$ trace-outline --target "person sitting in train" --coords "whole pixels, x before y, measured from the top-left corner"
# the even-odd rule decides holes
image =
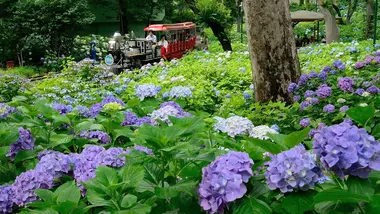
[[[149,30],[148,35],[146,38],[147,41],[151,41],[152,43],[156,43],[157,41],[157,37],[154,35],[152,30]]]
[[[162,34],[161,39],[158,43],[159,46],[163,46],[166,50],[168,46],[168,43],[166,39],[166,37],[167,36],[163,35]]]

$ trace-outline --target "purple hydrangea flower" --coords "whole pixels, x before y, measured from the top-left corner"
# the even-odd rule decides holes
[[[298,84],[299,86],[303,86],[306,85],[307,82],[310,78],[311,77],[307,74],[302,74],[300,77]]]
[[[304,98],[313,97],[315,94],[315,92],[311,90],[307,90],[304,95]]]
[[[310,124],[310,119],[309,118],[305,118],[300,121],[300,125],[303,127],[308,127]]]
[[[343,65],[343,62],[340,60],[335,60],[337,61],[333,62],[333,66],[336,68],[337,68]]]
[[[86,106],[79,105],[75,107],[77,108],[75,109],[77,109],[79,114],[82,115],[82,116],[87,118],[91,116],[90,113],[89,107],[88,109]]]
[[[320,86],[319,87],[317,91],[317,96],[322,98],[326,98],[330,96],[331,96],[332,92],[331,86],[330,88],[327,84],[323,84]]]
[[[331,104],[329,104],[325,106],[324,105],[323,112],[329,113],[333,113],[335,110],[335,106]]]
[[[356,90],[355,93],[356,94],[361,96],[365,91],[364,89],[360,88]]]
[[[288,87],[288,92],[291,93],[293,93],[296,89],[297,91],[298,85],[296,83],[291,83]]]
[[[140,118],[138,118],[136,114],[132,112],[126,112],[125,114],[126,118],[124,120],[121,124],[121,126],[140,126],[144,124],[154,125],[152,120],[151,118],[147,116]]]
[[[311,103],[308,101],[304,101],[300,103],[300,110],[302,111],[307,107],[311,106]]]
[[[138,151],[144,152],[149,155],[153,155],[153,153],[152,149],[150,149],[146,147],[140,145],[136,145],[132,148],[135,150],[139,150]]]
[[[345,112],[350,108],[348,106],[344,106],[340,108],[340,112]]]
[[[38,198],[34,192],[35,190],[40,189],[50,189],[53,187],[54,179],[53,175],[47,173],[43,170],[33,169],[35,170],[30,170],[22,173],[16,177],[15,182],[11,185],[12,193],[13,191],[12,198],[13,202],[18,206],[24,206],[29,203],[37,200]]]
[[[159,120],[163,121],[169,124],[170,125],[171,123],[169,119],[169,116],[177,117],[178,118],[182,118],[192,116],[190,113],[186,112],[176,103],[172,101],[168,101],[170,102],[165,102],[161,104],[158,110],[153,111],[150,115],[152,120],[157,122]]]
[[[136,96],[140,98],[140,100],[144,100],[147,97],[155,97],[161,89],[161,88],[158,87],[152,84],[147,84],[137,85],[136,83],[135,88],[135,92]]]
[[[217,157],[216,160],[206,167],[202,168],[202,180],[199,186],[199,191],[200,204],[204,210],[210,213],[222,213],[226,205],[244,196],[247,191],[247,187],[243,183],[247,183],[249,179],[253,174],[251,167],[253,166],[253,161],[249,157],[247,153],[230,151],[232,152]]]
[[[357,62],[355,65],[355,69],[360,69],[364,67],[365,67],[365,63],[363,62]]]
[[[90,117],[94,118],[99,114],[102,109],[103,105],[102,107],[101,103],[97,103],[93,105],[92,105],[90,109],[89,116],[90,114]]]
[[[366,81],[362,83],[362,86],[366,88],[370,87],[372,84],[370,81]]]
[[[107,104],[112,103],[117,103],[121,105],[121,106],[125,106],[124,102],[117,98],[113,96],[109,96],[105,98],[104,98],[101,103],[102,107]]]
[[[291,192],[296,189],[299,189],[305,191],[315,186],[323,175],[323,171],[316,163],[312,154],[308,153],[305,149],[303,145],[300,145],[288,150],[280,153],[276,155],[271,155],[271,160],[265,164],[268,166],[266,173],[265,174],[267,180],[266,182],[271,190],[279,189],[282,193]]]
[[[336,70],[332,70],[328,72],[331,74],[334,75],[338,72]]]
[[[366,91],[373,94],[378,93],[380,93],[380,89],[378,87],[374,86],[370,86]]]
[[[354,83],[353,79],[349,77],[341,77],[343,78],[339,78],[338,83],[338,87],[345,92],[351,92],[353,91],[353,87]]]
[[[248,91],[244,91],[244,94],[243,92],[244,99],[250,99],[252,97],[250,93]]]
[[[313,105],[319,104],[320,100],[317,98],[311,98],[309,101],[310,104]]]
[[[99,156],[100,161],[99,164],[101,165],[108,166],[116,168],[119,168],[125,165],[125,157],[121,156],[122,154],[126,154],[128,153],[121,148],[110,148],[107,150],[102,152]]]
[[[21,127],[20,127],[18,131],[19,131],[19,136],[18,140],[14,143],[10,145],[10,150],[6,155],[8,158],[9,156],[11,160],[13,160],[18,152],[22,150],[33,150],[34,148],[34,144],[35,140],[30,132],[30,131],[27,130]]]
[[[374,56],[367,56],[364,61],[366,64],[369,64],[376,59],[375,58]]]
[[[318,73],[315,71],[313,71],[309,73],[310,78],[313,78],[318,77]]]
[[[12,197],[13,193],[12,192],[11,186],[7,185],[4,186],[0,186],[0,213],[4,214],[13,212],[12,211],[13,204]]]
[[[69,157],[69,156],[63,154],[58,152],[53,151],[51,152],[46,152],[46,154],[42,156],[35,169],[37,170],[44,171],[54,177],[60,176],[65,173],[68,173],[71,167],[71,161]]]
[[[324,71],[321,71],[319,75],[318,76],[321,80],[325,81],[327,79],[328,75],[328,73]]]
[[[54,110],[55,110],[61,114],[62,115],[66,115],[66,114],[71,112],[73,111],[73,107],[70,105],[60,104],[56,104],[53,106]]]
[[[280,127],[276,124],[275,124],[270,127],[270,128],[274,130],[279,133],[280,131]]]
[[[80,137],[82,138],[93,139],[98,139],[99,142],[103,144],[108,144],[112,141],[111,140],[110,136],[106,133],[102,131],[84,131],[80,133]]]
[[[323,71],[328,72],[329,72],[333,69],[332,68],[331,66],[325,66],[323,69]]]
[[[0,120],[3,119],[7,118],[10,114],[14,113],[16,110],[15,108],[10,106],[5,103],[0,103]]]
[[[296,102],[300,101],[301,98],[300,95],[296,95],[293,97],[293,101]]]
[[[315,134],[320,132],[323,128],[327,127],[328,126],[324,123],[319,123],[317,129],[311,129],[308,135],[309,135],[309,137],[313,138]]]
[[[352,125],[344,121],[343,123],[324,128],[314,136],[313,146],[314,152],[320,159],[327,169],[331,170],[341,178],[343,179],[345,175],[351,175],[358,176],[362,178],[367,178],[371,170],[380,170],[380,143],[372,136],[367,133],[365,129]]]

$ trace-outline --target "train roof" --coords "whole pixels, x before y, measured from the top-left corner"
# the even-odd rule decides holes
[[[194,23],[190,22],[183,22],[185,23],[167,24],[154,24],[147,26],[149,27],[144,28],[144,31],[151,31],[149,30],[156,31],[163,31],[178,30],[182,30],[194,28],[196,26]]]

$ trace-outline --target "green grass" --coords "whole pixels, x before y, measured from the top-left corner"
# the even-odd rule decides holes
[[[42,73],[41,69],[40,69],[36,67],[28,66],[25,66],[21,67],[16,67],[12,69],[4,69],[6,70],[0,69],[0,74],[14,74],[19,75],[23,77],[31,77]]]

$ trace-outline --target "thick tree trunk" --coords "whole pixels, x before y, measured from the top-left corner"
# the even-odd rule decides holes
[[[292,97],[287,90],[289,84],[298,80],[300,73],[300,67],[293,32],[289,8],[289,1],[269,0],[244,0],[244,8],[247,27],[248,42],[248,46],[250,53],[251,63],[255,88],[255,98],[257,102],[280,101],[292,102]]]
[[[346,17],[346,24],[350,24],[351,22],[352,17],[356,9],[358,4],[358,0],[349,0],[348,9],[348,11]]]
[[[322,14],[324,15],[324,18],[326,26],[326,42],[327,44],[331,43],[335,41],[339,41],[339,32],[338,27],[336,21],[336,19],[328,8],[324,7],[324,0],[318,0],[318,5]]]
[[[211,21],[207,23],[210,27],[212,30],[214,34],[218,39],[220,43],[221,44],[224,51],[232,51],[232,48],[230,40],[227,35],[225,31],[225,28],[218,22],[211,22]]]
[[[373,23],[374,16],[373,7],[373,0],[367,0],[367,4],[366,8],[367,12],[366,20],[367,18],[366,38],[368,39],[373,37],[374,30]]]

